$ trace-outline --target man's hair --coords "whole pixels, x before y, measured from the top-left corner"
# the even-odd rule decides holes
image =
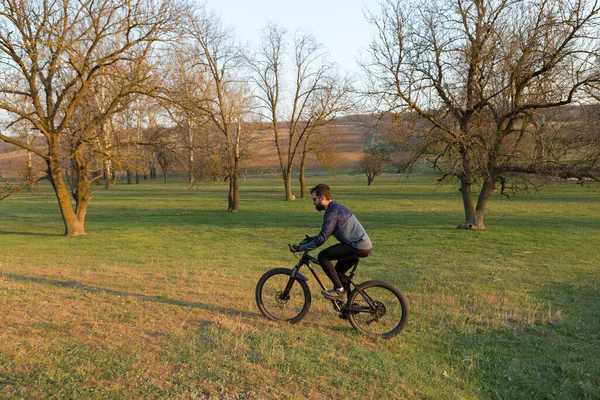
[[[318,196],[324,196],[327,200],[331,200],[332,198],[332,192],[329,186],[325,184],[319,184],[312,188],[310,192],[313,193],[313,192]]]

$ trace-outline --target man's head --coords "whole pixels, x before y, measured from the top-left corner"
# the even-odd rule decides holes
[[[320,184],[311,189],[311,197],[317,211],[322,211],[326,209],[329,204],[332,200],[332,194],[331,190],[328,185],[324,184]]]

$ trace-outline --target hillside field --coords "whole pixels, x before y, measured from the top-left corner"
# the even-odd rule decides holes
[[[363,154],[363,149],[376,132],[373,120],[363,121],[356,116],[343,119],[332,129],[329,145],[335,149],[337,167],[344,170],[356,168]],[[279,163],[275,146],[271,134],[264,132],[259,135],[251,148],[251,156],[243,164],[243,171],[278,173]],[[22,178],[25,174],[27,162],[27,152],[13,145],[0,141],[0,178]],[[185,177],[187,173],[179,162],[172,162],[168,175]],[[316,162],[316,157],[315,153],[309,153],[307,169],[312,171],[323,169]],[[34,170],[44,171],[46,167],[42,159],[33,154],[32,158]],[[44,142],[41,137],[36,142],[37,148],[44,148]],[[286,132],[283,128],[282,137],[284,141]],[[294,161],[299,165],[299,155]],[[283,146],[287,150],[285,142]]]
[[[0,201],[0,398],[111,399],[536,399],[600,399],[600,192],[571,183],[556,184],[511,200],[495,195],[490,199],[485,231],[461,231],[454,228],[464,220],[459,193],[453,186],[436,186],[434,176],[418,174],[406,179],[393,174],[379,177],[368,187],[365,176],[309,174],[307,184],[330,183],[335,199],[353,210],[374,242],[373,255],[360,263],[357,280],[384,279],[400,287],[412,308],[406,329],[390,341],[361,336],[335,314],[310,278],[313,302],[307,317],[296,326],[267,321],[255,306],[254,291],[258,278],[271,267],[290,267],[297,261],[286,246],[318,232],[322,217],[307,198],[285,203],[281,181],[270,175],[248,175],[241,185],[240,212],[227,214],[227,185],[202,183],[191,188],[182,182],[143,181],[139,186],[120,183],[110,190],[96,189],[89,208],[85,237],[63,238],[63,227],[55,197],[46,184]]]

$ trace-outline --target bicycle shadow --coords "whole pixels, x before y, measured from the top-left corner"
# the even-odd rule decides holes
[[[193,302],[169,298],[165,296],[155,296],[112,289],[88,285],[72,280],[63,280],[21,275],[11,273],[7,273],[3,276],[17,281],[30,282],[86,291],[92,293],[104,293],[117,296],[130,297],[145,301],[167,304],[204,310],[209,312],[240,316],[246,318],[252,318],[259,317],[260,314],[224,306],[207,303]]]

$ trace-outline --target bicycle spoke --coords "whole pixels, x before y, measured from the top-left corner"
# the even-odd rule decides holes
[[[356,292],[351,301],[351,306],[349,312],[350,321],[355,328],[360,331],[369,335],[384,337],[390,337],[398,333],[403,327],[406,317],[407,309],[402,295],[392,286],[383,282],[370,282],[361,287],[363,294]]]
[[[283,321],[296,322],[302,318],[306,313],[310,304],[308,289],[305,282],[294,280],[288,293],[285,292],[286,287],[290,281],[289,273],[280,271],[270,274],[262,279],[257,288],[257,302],[262,313],[270,319]]]

